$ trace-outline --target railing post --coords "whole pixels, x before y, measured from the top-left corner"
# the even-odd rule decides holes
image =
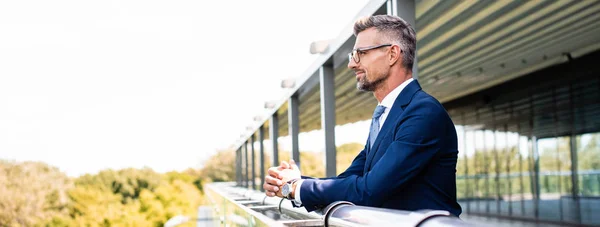
[[[298,113],[299,100],[297,95],[292,95],[289,100],[288,105],[288,111],[289,135],[291,139],[291,143],[292,147],[291,149],[292,155],[292,159],[297,163],[300,168],[300,164],[299,143],[298,139],[299,131],[299,111]]]
[[[259,129],[259,142],[260,162],[259,168],[260,176],[260,183],[259,187],[261,191],[264,191],[263,187],[265,178],[265,169],[264,150],[264,143],[263,145],[264,137],[264,128],[262,125]]]
[[[256,190],[256,183],[255,178],[256,178],[255,159],[255,150],[254,146],[255,140],[255,136],[253,133],[250,138],[251,144],[250,142],[251,150],[251,186],[253,190]]]
[[[241,147],[238,147],[236,150],[236,159],[235,163],[236,179],[236,185],[239,186],[241,185]]]
[[[403,19],[412,26],[415,31],[416,36],[416,15],[415,17],[416,5],[415,0],[388,0],[386,3],[387,10],[387,14],[401,17]],[[418,74],[417,59],[416,48],[415,51],[413,64],[412,71],[412,75],[414,79],[418,79]]]
[[[320,92],[321,116],[322,130],[324,131],[325,153],[326,177],[331,177],[336,176],[336,157],[335,134],[335,105],[334,82],[334,74],[332,66],[323,66],[319,69],[320,85]]]
[[[272,150],[273,154],[272,155],[272,166],[276,166],[279,164],[278,147],[279,127],[278,113],[276,112],[271,116],[269,124],[270,133],[270,137],[272,145]]]
[[[575,204],[575,218],[577,223],[581,223],[581,206],[579,196],[578,173],[578,168],[577,145],[577,137],[574,133],[570,137],[570,144],[571,166],[571,174],[572,192],[571,192],[573,200]]]
[[[535,218],[537,219],[539,216],[539,212],[540,192],[539,179],[540,171],[539,160],[538,143],[536,135],[531,137],[532,149],[533,156],[534,174],[534,186],[535,190],[534,199],[534,204]]]
[[[245,172],[244,183],[244,187],[248,187],[249,169],[248,151],[248,142],[247,139],[244,143],[244,147],[245,153],[244,151],[245,159],[245,166],[244,164]]]

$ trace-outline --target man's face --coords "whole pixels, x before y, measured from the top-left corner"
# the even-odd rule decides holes
[[[348,64],[348,68],[352,69],[355,73],[357,84],[357,89],[364,91],[375,91],[389,76],[389,71],[390,67],[387,63],[386,58],[389,47],[385,47],[364,51],[366,52],[359,51],[356,53],[360,59],[358,63],[351,59]],[[363,48],[376,46],[383,44],[381,40],[381,36],[375,28],[369,28],[357,34],[356,40],[354,48],[359,50]]]

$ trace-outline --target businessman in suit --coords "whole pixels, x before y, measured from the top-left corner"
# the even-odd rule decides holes
[[[353,51],[349,55],[348,67],[355,72],[358,90],[373,92],[378,104],[373,115],[369,137],[364,148],[353,161],[348,169],[336,177],[317,179],[301,176],[300,171],[293,161],[282,162],[280,166],[269,168],[264,187],[267,196],[277,196],[290,199],[295,206],[303,206],[309,212],[323,207],[335,201],[348,201],[358,205],[414,211],[422,209],[446,210],[458,217],[462,210],[456,200],[456,184],[455,175],[458,152],[457,147],[457,137],[454,125],[444,108],[437,100],[422,90],[418,82],[412,78],[412,70],[416,46],[415,32],[409,24],[399,17],[387,15],[363,17],[354,24],[356,40]]]

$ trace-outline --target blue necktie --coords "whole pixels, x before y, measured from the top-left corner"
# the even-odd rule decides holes
[[[375,109],[373,115],[372,120],[369,137],[370,145],[370,149],[373,146],[378,135],[380,126],[379,120],[380,116],[384,113],[386,107],[381,105],[378,105]]]

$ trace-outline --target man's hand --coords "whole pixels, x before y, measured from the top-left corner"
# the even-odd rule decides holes
[[[281,193],[281,187],[287,182],[293,179],[297,179],[301,178],[301,174],[299,168],[292,159],[289,163],[284,161],[281,162],[280,166],[276,167],[272,167],[268,169],[268,176],[265,177],[265,184],[262,186],[265,190],[265,194],[270,197],[276,196],[283,197]]]

